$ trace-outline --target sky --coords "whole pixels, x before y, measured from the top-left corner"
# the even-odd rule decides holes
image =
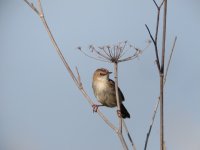
[[[45,150],[66,149],[75,150],[86,149],[90,150],[113,149],[120,150],[122,147],[117,136],[102,120],[98,115],[92,112],[92,108],[82,95],[72,80],[57,54],[38,16],[21,0],[0,0],[0,123],[0,150]],[[80,45],[86,52],[90,52],[88,46],[92,44],[98,46],[115,44],[122,41],[127,41],[136,47],[143,49],[149,36],[144,24],[147,24],[153,33],[155,32],[156,10],[154,3],[150,0],[72,0],[61,0],[55,1],[41,0],[47,22],[56,40],[71,68],[75,73],[75,68],[78,67],[84,87],[90,97],[97,103],[91,87],[93,72],[98,68],[103,67],[113,71],[113,64],[92,60],[76,49]],[[200,117],[199,113],[200,99],[200,71],[197,67],[200,63],[200,27],[200,2],[196,0],[177,0],[168,2],[166,56],[167,62],[175,36],[178,36],[165,87],[165,142],[168,150],[200,150]],[[119,85],[126,99],[124,104],[132,116],[126,122],[138,150],[143,149],[147,132],[150,124],[155,104],[159,95],[159,77],[155,63],[153,43],[139,58],[119,64]],[[159,150],[159,113],[157,113],[148,146],[148,150]],[[99,108],[113,123],[117,125],[116,109],[106,108]],[[161,29],[158,42],[161,43]]]

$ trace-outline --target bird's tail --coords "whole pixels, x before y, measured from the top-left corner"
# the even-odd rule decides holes
[[[121,109],[120,107],[121,110],[122,118],[130,118],[130,114],[129,113],[123,104],[121,102]]]

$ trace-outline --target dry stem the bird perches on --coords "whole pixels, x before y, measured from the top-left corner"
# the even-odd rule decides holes
[[[38,8],[35,7],[33,3],[29,2],[28,0],[24,0],[27,4],[40,18],[48,34],[50,39],[58,54],[66,68],[74,82],[88,102],[91,104],[89,105],[94,105],[94,103],[85,90],[81,81],[81,78],[77,68],[76,69],[76,70],[78,77],[75,76],[69,65],[63,55],[52,34],[45,19],[45,18],[40,0],[37,0],[38,6]],[[113,48],[106,46],[107,50],[106,51],[105,47],[101,50],[105,53],[100,52],[93,47],[91,45],[92,51],[96,52],[100,58],[97,59],[102,60],[114,63],[115,73],[115,79],[116,87],[118,87],[118,81],[117,76],[118,72],[117,67],[118,63],[121,62],[131,60],[137,57],[138,57],[141,52],[139,49],[136,49],[136,52],[131,55],[127,57],[122,58],[126,53],[125,49],[127,42],[124,42],[124,46],[123,44],[122,46],[120,42],[119,45],[112,47]],[[115,125],[109,121],[109,120],[100,110],[96,110],[99,115],[109,127],[113,129],[118,136],[124,149],[128,150],[128,147],[122,133],[122,122],[124,125],[124,127],[128,135],[130,141],[134,150],[136,149],[134,144],[131,138],[127,128],[124,121],[123,122],[121,117],[119,117],[119,128],[115,127]],[[118,104],[118,108],[120,111],[119,102],[119,97],[118,99],[117,97]],[[116,90],[116,95],[118,97],[118,93],[117,92],[119,90]]]
[[[120,105],[118,89],[118,63],[128,61],[133,59],[139,57],[140,54],[142,54],[142,50],[139,49],[130,44],[129,45],[127,41],[123,41],[125,42],[120,42],[116,44],[112,45],[99,46],[97,47],[90,45],[89,48],[91,50],[91,54],[89,54],[84,51],[83,51],[81,47],[78,47],[79,50],[87,56],[96,60],[112,63],[114,64],[114,73],[115,83],[115,87],[117,102],[117,108],[120,112]],[[118,117],[119,119],[119,126],[118,130],[120,134],[118,135],[125,150],[126,149],[128,148],[123,136],[122,131],[122,127],[124,127],[126,131],[130,142],[134,150],[136,150],[136,148],[131,137],[127,127],[123,119],[124,118]],[[149,40],[146,47],[145,49],[149,46],[150,42]]]

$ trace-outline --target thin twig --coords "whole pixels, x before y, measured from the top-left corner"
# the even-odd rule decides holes
[[[161,8],[165,1],[166,0],[163,0],[160,5],[159,7]]]
[[[133,148],[133,150],[136,150],[136,147],[133,141],[129,132],[126,124],[124,120],[122,120],[123,122],[123,126],[127,134],[129,140]]]
[[[95,51],[97,55],[102,57],[103,59],[108,60],[110,58],[106,55],[105,55],[97,50],[95,49],[94,48],[94,53]]]
[[[111,57],[109,53],[105,51],[107,50],[103,49],[103,52],[109,57]]]
[[[79,49],[84,55],[90,58],[100,61],[107,62],[111,62],[104,59],[100,59],[89,55],[80,49]]]
[[[122,133],[120,133],[119,129],[117,133],[117,134],[120,140],[120,141],[122,144],[124,150],[128,150],[128,147],[126,143]]]
[[[163,0],[159,6],[158,7],[157,3],[153,0],[157,8],[157,17],[156,26],[155,39],[156,44],[157,42],[158,35],[159,27],[160,13],[161,8],[165,0]]]
[[[39,14],[40,12],[40,17],[44,17],[43,9],[42,8],[41,1],[40,0],[36,1],[38,2]]]
[[[77,80],[75,76],[67,62],[63,55],[54,38],[52,34],[44,17],[43,11],[42,10],[40,1],[38,0],[39,8],[40,6],[39,10],[41,11],[38,11],[34,5],[30,5],[28,4],[32,4],[26,0],[23,0],[36,12],[41,12],[36,14],[38,14],[40,18],[43,23],[46,30],[52,43],[61,59],[64,65],[69,73],[71,77],[75,83],[78,88],[80,83],[81,85],[81,79]],[[109,127],[110,127],[117,133],[118,130],[117,129],[108,119],[100,110],[97,110],[97,112],[99,115]],[[88,95],[84,89],[85,88],[81,88],[80,90],[83,95],[90,104],[91,105],[93,105],[94,104],[92,100]],[[40,14],[41,13],[43,14]]]
[[[39,12],[33,4],[34,3],[30,3],[28,0],[24,0],[30,7],[33,11],[34,11],[39,15],[41,14]]]
[[[138,54],[135,54],[126,58],[122,59],[121,59],[117,62],[122,62],[131,60],[137,58],[139,56],[139,52]]]
[[[156,6],[158,10],[159,8],[159,7],[155,0],[153,0],[153,1]]]
[[[156,26],[155,37],[153,37],[150,31],[150,30],[147,25],[145,25],[147,29],[151,39],[153,42],[155,49],[156,58],[156,62],[158,69],[160,75],[161,72],[159,71],[161,71],[159,55],[158,54],[158,50],[157,41],[159,29],[160,12],[160,10],[165,0],[163,0],[161,4],[160,3],[159,7],[155,0],[153,0],[154,3],[157,8],[157,17]]]
[[[161,7],[158,7],[157,12],[157,16],[156,27],[155,38],[155,42],[157,46],[157,41],[159,29],[160,13],[160,11]]]
[[[158,69],[159,73],[160,71],[160,63],[159,59],[158,50],[157,43],[153,37],[149,28],[145,23],[145,25],[152,41],[154,45],[155,49],[156,58],[156,62]]]
[[[154,122],[158,108],[160,100],[158,97],[158,99],[154,109],[152,119],[150,124],[149,129],[146,136],[145,145],[144,150],[148,149],[147,148],[148,142],[150,135]]]
[[[165,84],[167,77],[168,72],[171,61],[173,53],[177,39],[177,37],[175,37],[171,51],[170,56],[168,61],[166,70],[164,78],[164,84]]]
[[[78,76],[77,79],[79,85],[79,89],[82,89],[83,87],[80,75],[77,67],[76,66],[76,71]]]

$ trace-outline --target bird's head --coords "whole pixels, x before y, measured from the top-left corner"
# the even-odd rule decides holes
[[[98,69],[94,72],[93,77],[94,82],[96,80],[103,81],[107,81],[109,79],[109,75],[113,72],[109,72],[107,69],[103,68],[99,68],[101,69]]]

